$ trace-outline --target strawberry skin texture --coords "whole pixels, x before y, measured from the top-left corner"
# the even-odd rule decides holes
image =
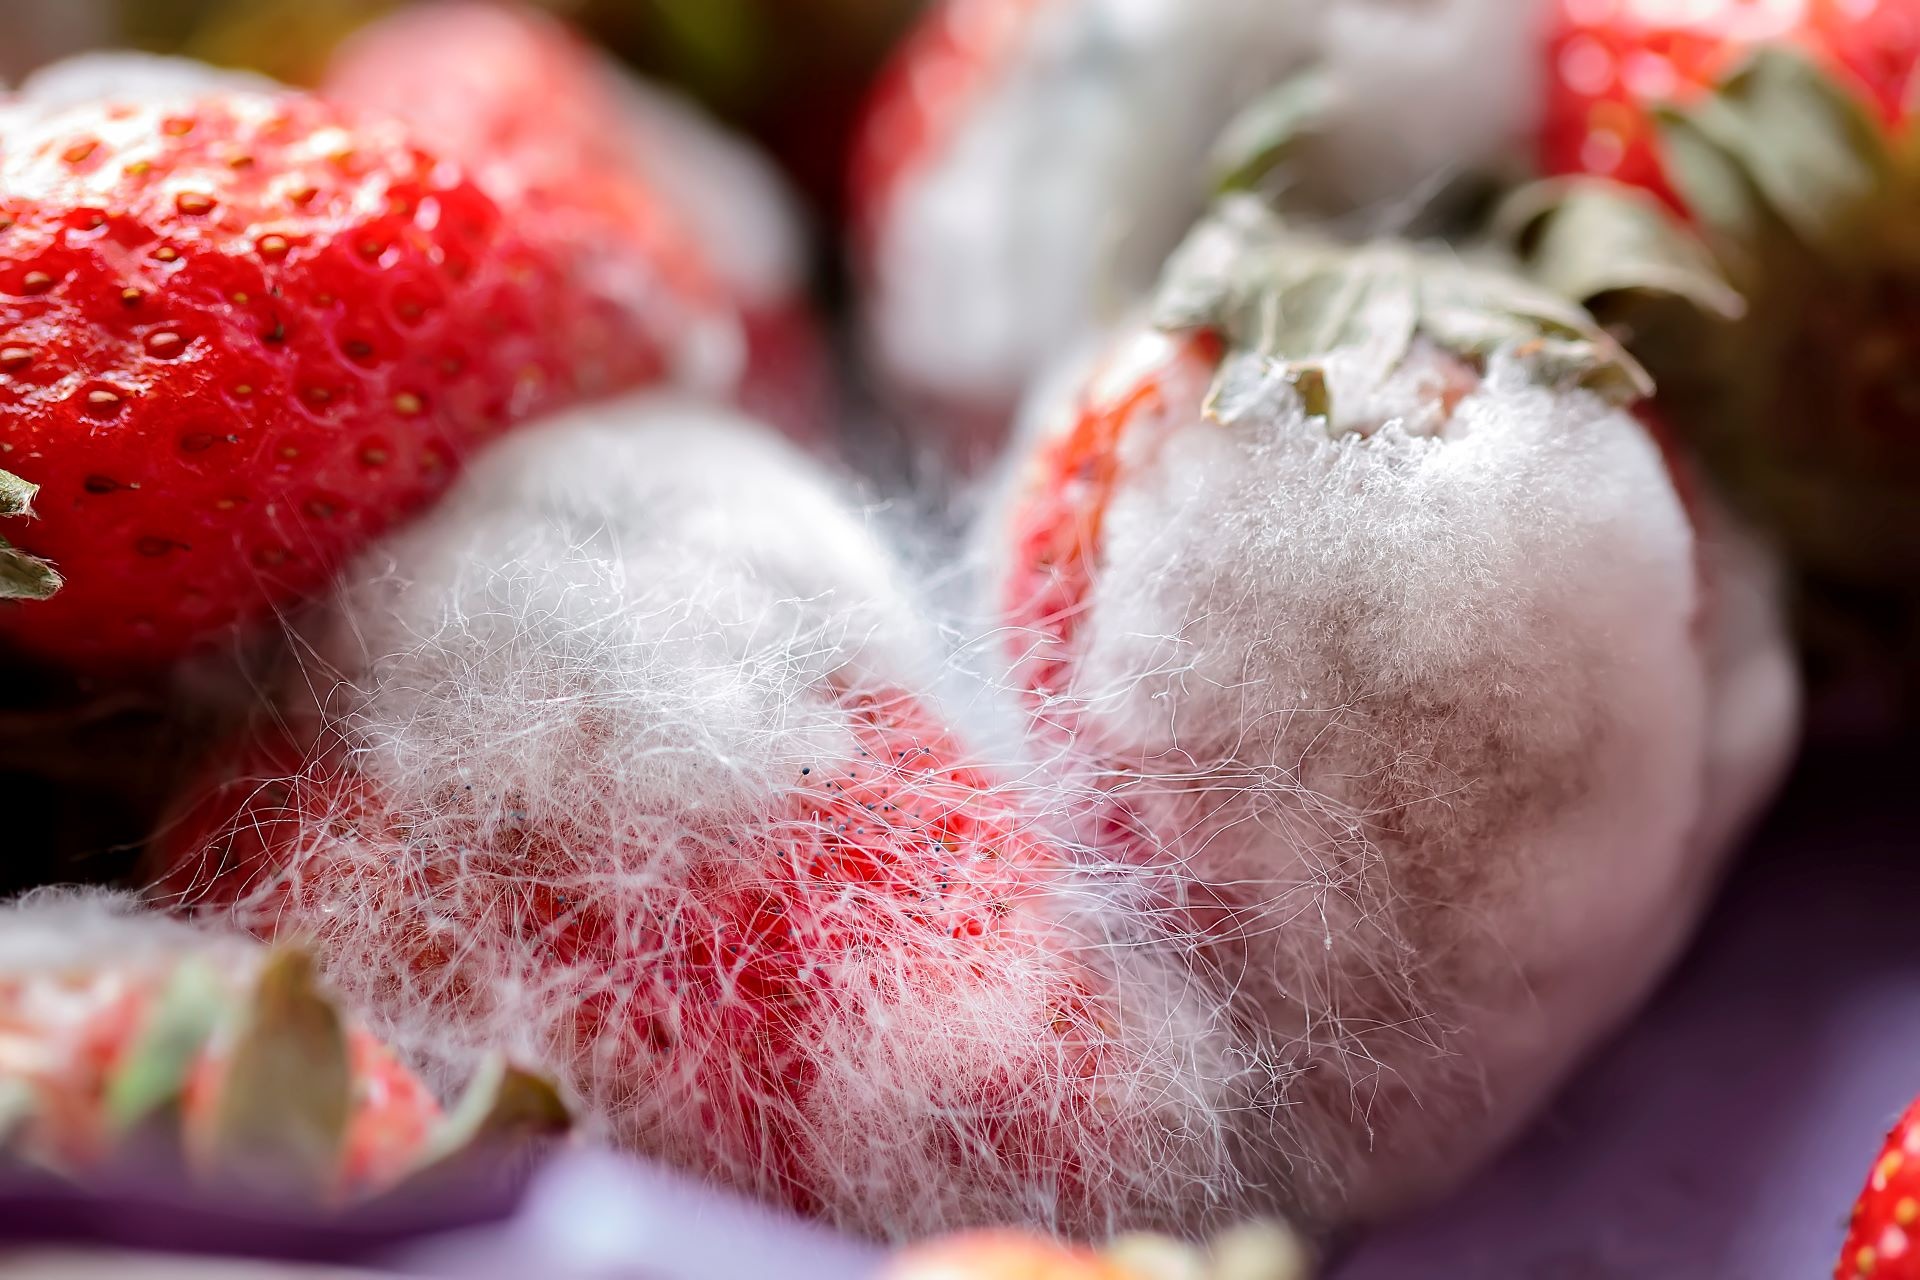
[[[563,867],[578,864],[578,832],[524,829],[472,832],[457,851],[376,885],[328,848],[393,846],[405,825],[335,751],[308,752],[272,734],[237,752],[201,802],[169,830],[158,853],[160,892],[208,911],[240,904],[244,920],[325,931],[334,902],[406,895],[411,911],[457,915],[455,936],[421,928],[396,941],[421,990],[440,992],[439,1016],[456,1019],[482,1008],[488,975],[468,953],[502,945],[531,950],[550,973],[593,973],[596,989],[576,994],[567,1043],[552,1050],[584,1093],[700,1086],[700,1123],[718,1146],[769,1176],[779,1197],[803,1214],[826,1207],[808,1153],[801,1103],[818,1081],[812,1038],[861,993],[843,984],[902,980],[937,983],[964,997],[970,967],[1041,946],[1031,904],[1061,867],[1062,853],[1033,832],[923,703],[897,690],[840,690],[855,753],[803,767],[763,823],[692,832],[739,853],[705,861],[688,885],[584,897],[555,886]],[[1071,1118],[1022,1107],[1027,1082],[1008,1078],[1002,1096],[974,1101],[980,1127],[1001,1158],[1047,1170],[1072,1189],[1080,1161],[1062,1137],[1099,1123],[1092,1087],[1080,1098],[1088,1113]],[[1035,970],[1050,984],[1052,1046],[1033,1071],[1067,1071],[1090,1084],[1101,1074],[1101,1041],[1115,1030],[1092,978],[1069,963]],[[477,912],[454,878],[499,883]],[[378,865],[412,869],[421,853],[411,849]],[[623,854],[607,852],[607,875],[618,878]],[[888,961],[877,977],[866,966],[876,955]]]
[[[1871,1276],[1879,1280],[1912,1280],[1920,1275],[1920,1251],[1916,1251],[1920,1229],[1920,1102],[1914,1103],[1889,1133],[1851,1216],[1846,1240],[1834,1272],[1835,1280],[1859,1280]]]
[[[619,123],[620,105],[595,89],[592,53],[575,34],[548,18],[492,4],[449,3],[426,6],[389,20],[348,44],[329,71],[324,92],[346,106],[392,115],[410,125],[424,142],[468,165],[479,185],[505,204],[522,203],[545,211],[543,233],[592,253],[616,245],[622,254],[635,254],[644,273],[663,273],[665,286],[686,300],[714,307],[720,301],[703,253],[677,211],[645,182],[634,180],[631,139]],[[617,235],[568,228],[572,221],[616,229]]]
[[[349,125],[331,107],[297,94],[225,94],[161,106],[90,106],[52,112],[11,105],[0,120],[0,466],[41,487],[34,518],[6,531],[12,542],[56,564],[68,583],[54,599],[0,611],[0,635],[23,651],[86,671],[158,665],[322,587],[345,557],[441,492],[471,449],[518,421],[587,394],[659,378],[663,361],[617,314],[578,301],[566,275],[469,180],[386,125]]]
[[[1664,172],[1650,109],[1666,103],[1684,103],[1702,96],[1749,51],[1765,43],[1787,43],[1813,56],[1853,85],[1891,127],[1901,120],[1920,47],[1920,2],[1910,0],[1716,0],[1694,5],[1662,0],[1555,0],[1555,26],[1547,47],[1547,100],[1538,158],[1548,174],[1588,174],[1611,178],[1658,194],[1677,210],[1685,211]]]
[[[805,438],[824,435],[832,413],[825,347],[798,280],[781,282],[780,293],[751,295],[727,270],[735,247],[725,232],[706,225],[675,184],[674,166],[724,165],[730,157],[683,156],[657,138],[645,107],[626,99],[620,73],[571,28],[537,11],[469,0],[446,0],[402,11],[363,32],[344,47],[329,70],[324,92],[345,105],[402,119],[428,144],[468,166],[481,187],[507,207],[540,210],[536,235],[612,308],[629,308],[695,367],[691,376],[734,382],[740,404]]]

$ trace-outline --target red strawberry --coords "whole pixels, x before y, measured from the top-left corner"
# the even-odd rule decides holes
[[[86,669],[160,663],[321,586],[345,556],[437,494],[473,447],[532,413],[592,393],[665,377],[675,362],[642,316],[582,295],[576,264],[556,259],[549,238],[526,236],[528,211],[508,212],[392,125],[350,125],[330,107],[303,95],[225,92],[140,105],[92,105],[50,110],[15,101],[0,113],[0,462],[39,490],[33,520],[9,522],[10,541],[53,564],[67,584],[54,598],[0,614],[0,633],[24,651]]]
[[[712,411],[660,404],[603,409],[495,449],[432,516],[390,543],[314,638],[317,665],[344,678],[310,711],[297,679],[287,715],[297,735],[242,750],[227,785],[161,839],[166,889],[257,930],[310,932],[336,980],[429,1046],[523,1046],[571,1082],[611,1133],[642,1151],[860,1229],[894,1237],[1006,1219],[1095,1232],[1113,1221],[1196,1222],[1242,1193],[1213,1101],[1231,1090],[1181,952],[1107,947],[1148,930],[1073,877],[1067,849],[1042,828],[1015,780],[978,762],[922,688],[927,641],[880,548],[795,452]],[[1208,1182],[1213,1198],[1180,1188],[1188,1175]]]
[[[616,301],[663,288],[679,308],[722,322],[739,350],[711,352],[715,359],[745,360],[742,402],[803,436],[820,436],[828,416],[823,349],[805,302],[805,254],[789,197],[767,165],[687,106],[630,79],[560,22],[526,7],[452,0],[411,8],[356,35],[336,56],[325,84],[329,97],[405,119],[430,145],[469,165],[481,187],[507,206],[538,209],[541,242],[582,255],[583,273]]]
[[[1702,98],[1757,47],[1785,43],[1812,55],[1868,98],[1889,125],[1904,117],[1916,61],[1920,61],[1920,2],[1902,0],[1555,0],[1559,20],[1548,45],[1549,86],[1540,142],[1541,166],[1549,173],[1583,173],[1609,177],[1653,191],[1682,208],[1665,172],[1651,109]]]
[[[1913,1280],[1920,1277],[1920,1102],[1913,1104],[1889,1133],[1851,1215],[1847,1237],[1834,1271],[1835,1280]]]
[[[1032,915],[1059,855],[1034,836],[922,704],[901,692],[837,692],[853,752],[807,764],[760,822],[699,833],[733,851],[698,868],[688,882],[581,896],[569,872],[583,830],[463,827],[443,835],[459,844],[459,861],[432,860],[423,885],[402,878],[421,848],[400,849],[408,821],[339,753],[304,758],[277,735],[238,755],[227,772],[236,778],[166,841],[172,876],[159,887],[202,910],[240,905],[246,919],[295,933],[319,929],[324,949],[338,903],[367,902],[390,926],[415,921],[390,942],[403,949],[407,990],[437,993],[441,1018],[486,1017],[492,946],[503,940],[535,950],[540,971],[595,977],[567,995],[569,1044],[543,1047],[589,1098],[620,1107],[623,1095],[693,1092],[707,1144],[724,1153],[725,1172],[808,1213],[850,1213],[824,1175],[803,1118],[821,1083],[813,1045],[853,993],[846,982],[930,981],[963,1000],[967,967],[1010,964],[1040,943]],[[968,1139],[1007,1159],[1058,1170],[1063,1206],[1082,1203],[1097,1190],[1080,1184],[1064,1136],[1100,1123],[1097,1114],[1037,1116],[1021,1102],[1022,1082],[1007,1078],[997,1096],[973,1099]],[[1093,1078],[1110,1025],[1085,976],[1036,956],[1029,971],[1053,1003],[1051,1046],[1030,1068]],[[449,881],[452,876],[500,887],[478,897]],[[626,1120],[621,1132],[629,1141],[658,1141]]]
[[[116,1158],[183,1156],[197,1177],[218,1180],[247,1178],[247,1188],[341,1199],[377,1193],[452,1151],[454,1142],[478,1136],[479,1113],[450,1122],[426,1088],[381,1042],[347,1019],[312,984],[309,959],[296,951],[269,956],[241,939],[198,933],[174,921],[147,916],[110,897],[42,897],[0,911],[9,936],[0,957],[0,1143],[13,1155],[81,1175]],[[548,1132],[559,1116],[551,1095],[523,1077],[512,1076],[512,1103],[545,1111]]]
[[[1593,307],[1655,375],[1661,415],[1706,461],[1724,491],[1784,544],[1800,572],[1803,625],[1817,676],[1859,687],[1854,702],[1891,707],[1920,705],[1920,534],[1910,514],[1920,493],[1920,404],[1912,374],[1920,341],[1920,257],[1910,230],[1920,197],[1911,112],[1920,47],[1920,0],[1719,0],[1688,4],[1562,0],[1539,156],[1547,174],[1579,179],[1559,186],[1549,214],[1527,221],[1524,246],[1543,277]],[[1690,318],[1667,304],[1677,295],[1705,314]]]

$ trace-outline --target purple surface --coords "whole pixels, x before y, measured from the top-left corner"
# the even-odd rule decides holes
[[[1920,932],[1912,923],[1920,892],[1920,837],[1909,817],[1920,751],[1827,753],[1804,769],[1744,863],[1680,975],[1626,1037],[1585,1071],[1523,1143],[1462,1197],[1374,1239],[1350,1258],[1336,1280],[1398,1280],[1411,1276],[1513,1280],[1767,1280],[1830,1275],[1849,1210],[1886,1129],[1920,1087]]]
[[[609,1155],[581,1152],[550,1166],[534,1184],[521,1213],[510,1223],[425,1243],[390,1260],[409,1273],[465,1280],[537,1276],[597,1280],[866,1280],[882,1261],[879,1250],[649,1166]]]

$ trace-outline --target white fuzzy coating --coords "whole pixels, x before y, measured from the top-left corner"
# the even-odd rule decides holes
[[[375,1029],[438,1076],[488,1048],[548,1066],[577,1090],[592,1128],[630,1147],[871,1234],[903,1238],[987,1223],[1024,1222],[1093,1236],[1133,1226],[1202,1227],[1245,1211],[1253,1194],[1233,1160],[1247,1065],[1205,984],[1095,877],[1035,859],[986,945],[917,924],[911,903],[844,886],[795,891],[765,850],[806,848],[820,838],[792,808],[862,767],[847,689],[927,706],[942,660],[894,566],[824,474],[786,445],[721,411],[681,402],[634,401],[588,410],[509,440],[476,463],[442,507],[364,562],[313,640],[291,719],[339,746],[302,776],[279,780],[292,803],[253,814],[299,820],[285,869],[236,908],[253,929],[312,934],[334,982],[372,1014]],[[764,1042],[723,1028],[754,1000],[735,958],[696,955],[762,889],[865,943],[821,949],[822,1001],[801,1000],[769,1038],[796,1055],[797,1085],[767,1075]],[[960,810],[1006,814],[1008,840],[1045,841],[1031,781],[969,751]],[[908,767],[879,762],[903,804],[928,798]],[[380,809],[370,820],[337,785],[342,769]],[[594,942],[572,955],[561,935],[589,919]],[[537,919],[536,901],[562,902],[558,925]]]
[[[32,891],[0,905],[0,978],[89,973],[111,969],[139,974],[188,954],[221,957],[229,968],[253,962],[258,945],[238,934],[195,925],[155,910],[134,894],[103,889],[54,887]]]
[[[1122,477],[1108,507],[1069,678],[1037,711],[1042,723],[1073,730],[1061,763],[1084,780],[1090,817],[1132,831],[1137,860],[1161,874],[1160,897],[1202,920],[1241,1015],[1266,1034],[1281,1184],[1309,1222],[1373,1220],[1450,1188],[1513,1135],[1578,1060],[1641,1002],[1690,933],[1735,836],[1777,782],[1794,740],[1798,690],[1767,563],[1716,516],[1703,554],[1652,439],[1630,415],[1585,392],[1552,392],[1501,359],[1450,415],[1431,413],[1434,367],[1419,352],[1384,385],[1360,386],[1329,360],[1336,428],[1277,398],[1236,422],[1202,417],[1203,373],[1190,369],[1121,437]],[[1075,391],[1037,407],[1002,504],[982,529],[990,608],[1006,609],[1016,503],[1037,450],[1066,430],[1084,401],[1121,393],[1166,358],[1170,338],[1137,334]],[[1005,641],[1012,655],[1046,643],[1014,608]],[[1341,404],[1370,406],[1367,422],[1338,413]]]
[[[1229,121],[1263,92],[1311,65],[1326,73],[1334,99],[1295,175],[1317,205],[1385,232],[1395,230],[1455,176],[1508,163],[1528,145],[1539,92],[1545,0],[1047,0],[1026,24],[1014,55],[975,98],[959,105],[951,134],[905,179],[875,238],[865,320],[875,357],[899,385],[937,402],[1006,414],[1038,376],[1078,342],[1127,314],[1201,210],[1211,189],[1210,151]],[[1007,7],[1002,0],[969,0],[982,14]]]
[[[1012,405],[1035,374],[1085,332],[1128,308],[1204,205],[1209,148],[1236,110],[1311,52],[1316,0],[1053,0],[1037,5],[1007,66],[993,69],[983,93],[965,104],[946,143],[905,179],[878,232],[866,322],[881,365],[913,390],[968,404]],[[960,0],[953,21],[989,21],[1003,0]]]

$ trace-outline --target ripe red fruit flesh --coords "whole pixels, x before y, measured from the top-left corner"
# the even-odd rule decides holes
[[[55,563],[67,584],[54,598],[0,612],[0,633],[23,651],[90,670],[160,663],[320,587],[346,556],[439,493],[471,449],[525,417],[581,396],[663,377],[670,359],[628,315],[582,296],[571,274],[467,178],[388,125],[349,126],[331,107],[297,94],[224,94],[168,104],[39,110],[27,103],[7,107],[0,172],[0,464],[40,488],[34,519],[7,530],[12,542]]]

